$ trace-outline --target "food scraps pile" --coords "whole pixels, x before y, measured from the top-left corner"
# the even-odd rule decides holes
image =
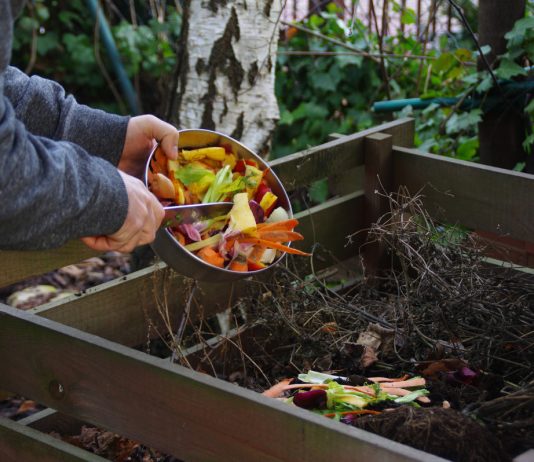
[[[192,223],[168,222],[168,228],[179,244],[205,262],[216,267],[241,272],[262,270],[271,264],[284,252],[305,256],[310,254],[288,247],[285,243],[303,239],[302,235],[294,231],[299,221],[290,217],[286,209],[279,205],[279,198],[273,192],[266,179],[266,170],[253,158],[240,159],[228,145],[191,149],[180,149],[177,160],[168,159],[158,148],[152,157],[148,176],[149,188],[164,205],[184,205],[204,203],[233,202],[230,213]]]
[[[415,377],[411,378],[407,375],[397,379],[382,377],[345,377],[332,375],[310,370],[307,374],[299,374],[297,380],[287,379],[281,381],[264,392],[265,396],[281,399],[285,402],[314,412],[329,418],[348,423],[362,415],[376,415],[398,407],[404,405],[419,407],[418,402],[429,404],[431,400],[426,396],[429,392],[424,388],[426,381],[421,377]],[[284,397],[288,392],[290,396]],[[448,403],[443,404],[448,408]]]

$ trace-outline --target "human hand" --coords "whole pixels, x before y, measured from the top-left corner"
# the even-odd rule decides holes
[[[162,206],[153,194],[149,192],[143,183],[138,179],[119,171],[120,174],[125,184],[128,196],[128,209],[127,216],[121,228],[113,234],[106,236],[96,236],[84,237],[81,239],[84,244],[95,250],[104,252],[109,251],[117,251],[127,253],[132,251],[135,247],[152,242],[155,238],[155,234],[159,227],[164,217],[164,211]]]
[[[173,126],[163,121],[152,115],[143,115],[130,118],[128,123],[124,147],[121,156],[118,166],[119,169],[129,174],[141,178],[147,158],[156,141],[159,142],[164,152],[169,159],[177,159],[178,130]]]

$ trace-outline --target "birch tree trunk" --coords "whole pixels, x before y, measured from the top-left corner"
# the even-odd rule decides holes
[[[182,29],[180,67],[178,71],[178,86],[171,120],[180,128],[202,128],[220,131],[237,139],[260,155],[264,155],[268,152],[273,131],[280,114],[274,92],[275,60],[278,38],[278,20],[281,10],[281,0],[185,0],[184,5],[184,19]]]

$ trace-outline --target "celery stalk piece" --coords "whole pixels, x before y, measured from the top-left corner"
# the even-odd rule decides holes
[[[221,234],[219,233],[200,241],[194,242],[184,246],[186,249],[192,252],[196,251],[208,246],[212,246],[218,244],[221,239]]]

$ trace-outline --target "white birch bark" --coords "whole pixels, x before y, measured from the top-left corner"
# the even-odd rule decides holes
[[[281,10],[281,0],[189,0],[184,8],[186,25],[182,33],[182,42],[185,46],[179,76],[173,122],[180,128],[205,128],[219,131],[237,139],[260,155],[266,154],[279,113],[274,91],[275,66],[278,37],[278,20]]]

